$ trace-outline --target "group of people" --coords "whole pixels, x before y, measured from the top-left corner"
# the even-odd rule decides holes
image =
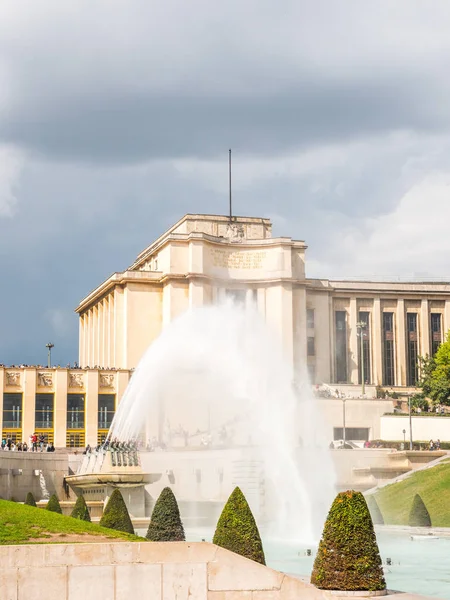
[[[1,449],[5,451],[34,452],[54,452],[55,450],[53,443],[47,443],[44,435],[40,433],[39,437],[35,432],[29,438],[28,444],[25,442],[14,442],[10,437],[2,439],[1,445]]]
[[[429,450],[440,450],[441,448],[441,443],[439,439],[435,442],[431,439],[429,445]]]

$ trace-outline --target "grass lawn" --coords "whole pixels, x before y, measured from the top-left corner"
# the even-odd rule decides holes
[[[450,461],[446,461],[434,467],[417,472],[403,480],[385,487],[378,491],[375,495],[376,500],[384,517],[385,524],[402,525],[408,525],[408,519],[414,496],[417,492],[421,496],[431,516],[432,526],[439,527],[450,527]]]
[[[90,542],[115,540],[132,541],[142,541],[142,538],[99,526],[99,525],[83,521],[39,508],[32,507],[9,501],[0,500],[0,545],[9,544],[67,542]]]

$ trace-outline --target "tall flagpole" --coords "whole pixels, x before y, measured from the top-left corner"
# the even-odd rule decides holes
[[[231,222],[232,220],[232,198],[231,169],[231,149],[229,149],[229,216]]]

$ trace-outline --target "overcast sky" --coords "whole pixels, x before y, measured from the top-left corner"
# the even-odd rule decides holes
[[[307,240],[307,275],[329,277],[450,277],[450,2],[446,0],[228,0],[220,3],[209,0],[38,0],[1,0],[0,13],[0,363],[45,363],[47,341],[55,343],[54,362],[63,364],[77,360],[78,322],[73,310],[81,298],[113,272],[125,269],[142,249],[187,212],[227,212],[227,151],[233,147],[235,213],[271,217],[276,234]]]

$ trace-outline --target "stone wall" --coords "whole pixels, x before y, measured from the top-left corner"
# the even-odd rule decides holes
[[[118,543],[98,544],[43,544],[24,546],[0,546],[0,586],[2,599],[19,600],[35,597],[37,593],[56,600],[129,600],[133,598],[146,598],[154,600],[293,600],[298,598],[317,599],[322,597],[322,593],[306,583],[278,572],[208,543]]]

